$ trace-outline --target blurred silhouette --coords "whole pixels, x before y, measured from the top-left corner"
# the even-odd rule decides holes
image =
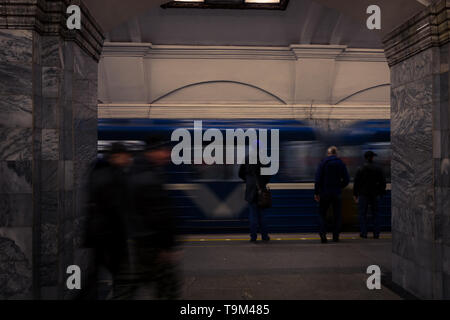
[[[119,143],[114,143],[107,157],[107,162],[102,161],[98,162],[91,173],[89,185],[89,196],[88,213],[84,247],[94,248],[95,260],[95,269],[89,277],[87,285],[80,296],[80,298],[86,299],[97,299],[97,276],[100,268],[105,268],[112,276],[114,283],[121,265],[127,262],[127,239],[126,220],[132,206],[132,201],[130,193],[130,175],[131,171],[132,157],[123,144]]]
[[[367,238],[367,214],[370,206],[372,214],[374,226],[373,232],[375,240],[379,238],[380,231],[379,212],[378,202],[380,197],[385,194],[386,186],[386,180],[382,169],[373,163],[373,158],[378,155],[371,151],[367,151],[364,155],[366,162],[357,172],[355,177],[353,193],[355,202],[358,203],[358,210],[360,225],[360,234],[361,238]]]
[[[251,242],[256,242],[257,238],[258,225],[260,230],[263,241],[269,241],[268,228],[264,212],[264,208],[261,204],[261,199],[260,198],[264,196],[263,192],[267,192],[267,185],[270,180],[270,176],[265,176],[261,175],[261,168],[262,166],[260,162],[256,164],[249,164],[248,156],[245,162],[239,169],[239,176],[246,184],[245,199],[249,204],[250,239]]]
[[[326,233],[326,217],[330,204],[333,208],[334,221],[333,232],[333,241],[338,242],[342,223],[342,216],[341,212],[342,208],[342,189],[346,187],[349,183],[349,175],[345,164],[337,156],[337,148],[334,146],[328,148],[326,158],[322,160],[317,169],[315,180],[315,199],[319,204],[319,232],[322,244],[327,242]]]
[[[168,192],[165,188],[166,178],[165,167],[170,159],[170,149],[163,138],[158,136],[151,136],[147,141],[146,149],[134,163],[132,177],[132,197],[135,208],[130,216],[128,230],[132,253],[135,258],[132,272],[135,276],[136,282],[119,281],[118,296],[128,299],[132,298],[141,299],[151,297],[150,292],[156,291],[154,295],[157,299],[177,299],[179,295],[179,282],[177,268],[177,258],[179,254],[176,249],[176,221]]]

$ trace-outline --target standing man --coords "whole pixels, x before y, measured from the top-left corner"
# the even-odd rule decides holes
[[[358,209],[360,225],[360,234],[361,238],[367,238],[367,214],[369,207],[371,206],[374,223],[374,239],[379,239],[380,227],[378,207],[378,201],[380,196],[384,195],[386,187],[386,180],[382,169],[374,164],[373,160],[376,155],[373,151],[367,151],[364,155],[366,162],[357,172],[355,177],[353,193],[355,202],[358,203]]]
[[[259,224],[262,240],[266,242],[270,240],[266,220],[264,214],[263,209],[258,206],[258,195],[261,191],[266,189],[266,186],[270,180],[270,176],[265,176],[261,175],[261,165],[258,160],[258,164],[249,164],[247,159],[246,163],[241,165],[239,172],[239,176],[246,184],[245,199],[249,204],[250,237],[250,242],[257,242],[257,230]]]
[[[328,209],[331,205],[333,208],[334,219],[333,238],[334,243],[339,241],[339,236],[342,223],[342,217],[341,213],[342,207],[342,189],[348,185],[349,181],[349,177],[347,169],[344,163],[337,156],[337,149],[334,145],[328,148],[328,149],[326,158],[322,160],[317,169],[315,179],[315,201],[319,203],[320,212],[319,215],[319,232],[322,244],[327,242],[326,233],[326,217]]]

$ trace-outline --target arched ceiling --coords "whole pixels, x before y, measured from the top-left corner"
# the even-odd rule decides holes
[[[382,48],[381,39],[383,35],[424,8],[427,0],[291,0],[286,11],[197,9],[161,9],[160,5],[168,0],[91,0],[85,1],[91,12],[105,31],[108,42],[150,42],[156,44],[236,45],[277,46],[296,43],[305,44],[338,44],[362,48]],[[371,31],[366,28],[366,8],[372,4],[378,4],[382,10],[382,31]]]

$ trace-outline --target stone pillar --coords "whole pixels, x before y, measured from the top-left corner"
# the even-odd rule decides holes
[[[391,70],[392,90],[391,94],[392,150],[392,191],[393,281],[420,298],[433,299],[450,299],[450,197],[449,126],[450,118],[448,94],[449,86],[449,45],[450,1],[441,0],[435,2],[425,10],[388,34],[384,40],[386,54]]]
[[[83,186],[89,167],[96,157],[97,139],[97,66],[103,43],[102,32],[81,1],[55,0],[28,0],[16,1],[0,0],[0,299],[32,298],[37,299],[63,299],[72,297],[73,293],[66,289],[66,267],[77,263],[84,270],[88,269],[89,253],[80,247],[83,216]],[[71,4],[79,4],[82,9],[82,30],[70,32],[66,27],[66,7]]]

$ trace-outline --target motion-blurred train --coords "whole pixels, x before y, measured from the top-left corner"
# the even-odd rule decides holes
[[[339,149],[339,155],[347,165],[352,180],[358,167],[364,163],[363,155],[366,150],[373,150],[378,154],[377,162],[382,165],[389,184],[390,180],[390,121],[371,121],[359,122],[331,134],[322,131],[295,120],[203,120],[203,131],[214,127],[224,133],[226,129],[278,129],[280,134],[280,161],[278,173],[272,177],[269,186],[273,194],[273,207],[267,210],[267,217],[271,232],[316,232],[318,228],[317,218],[318,206],[314,199],[314,178],[317,165],[325,155],[328,145],[336,145]],[[238,176],[239,165],[193,165],[179,165],[169,164],[167,168],[169,190],[184,233],[223,233],[244,232],[248,231],[248,208],[244,198],[244,185]],[[99,119],[99,158],[103,155],[114,140],[124,142],[134,153],[143,150],[145,139],[154,133],[166,138],[170,141],[172,132],[180,127],[193,131],[194,120],[134,119]],[[358,221],[356,205],[352,198],[352,184],[343,192],[343,231],[358,231]],[[390,190],[381,201],[380,211],[383,230],[390,230]]]

